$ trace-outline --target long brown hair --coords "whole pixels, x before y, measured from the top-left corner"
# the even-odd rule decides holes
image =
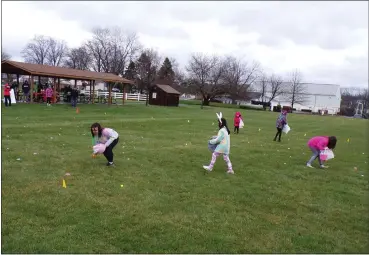
[[[219,129],[224,128],[222,127],[226,127],[228,134],[230,134],[230,131],[227,125],[227,122],[225,118],[221,118],[220,122],[218,118],[219,125]]]
[[[90,130],[92,135],[92,137],[94,137],[94,133],[93,133],[92,129],[97,127],[98,129],[98,137],[100,138],[102,135],[102,130],[103,130],[102,126],[98,123],[93,123],[91,126]]]
[[[328,138],[328,143],[327,147],[330,149],[334,149],[336,147],[337,139],[335,136],[331,136],[329,137]]]

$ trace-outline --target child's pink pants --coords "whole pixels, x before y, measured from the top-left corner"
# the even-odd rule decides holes
[[[212,159],[209,166],[210,169],[213,169],[215,163],[218,156],[222,154],[223,153],[213,152],[212,157]],[[232,164],[230,160],[228,155],[227,154],[223,154],[223,158],[226,163],[227,163],[228,171],[233,171],[232,166]]]

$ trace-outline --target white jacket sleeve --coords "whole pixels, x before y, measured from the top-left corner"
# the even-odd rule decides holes
[[[108,138],[107,142],[105,144],[107,148],[113,141],[119,137],[118,133],[115,130],[111,129],[107,129],[106,127],[106,131],[104,128],[104,130],[106,133],[106,135]]]

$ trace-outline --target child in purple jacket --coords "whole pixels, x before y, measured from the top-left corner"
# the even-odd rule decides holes
[[[278,118],[277,119],[276,124],[277,132],[273,141],[276,141],[277,137],[279,138],[278,141],[281,142],[281,139],[282,131],[284,127],[287,123],[287,112],[286,110],[282,110],[282,111]]]

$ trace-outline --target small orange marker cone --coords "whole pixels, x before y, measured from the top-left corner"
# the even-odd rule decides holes
[[[76,111],[76,113],[79,114],[80,112],[79,108],[77,106]]]
[[[64,188],[68,187],[66,185],[65,179],[63,179],[63,182],[62,187]]]

